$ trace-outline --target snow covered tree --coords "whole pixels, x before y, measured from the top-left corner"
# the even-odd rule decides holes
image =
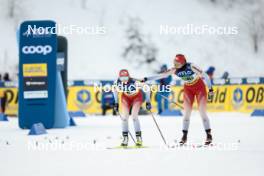
[[[134,17],[136,18],[128,18],[128,25],[125,32],[126,37],[127,41],[127,44],[122,54],[123,58],[137,68],[146,65],[150,65],[154,62],[156,62],[156,58],[158,50],[151,40],[151,37],[143,34],[141,28],[143,24],[142,20],[140,18]]]
[[[20,11],[21,9],[21,1],[17,0],[9,0],[5,1],[7,2],[7,14],[8,18],[12,18],[10,19],[16,18],[16,17]]]
[[[239,10],[243,11],[244,18],[243,23],[243,27],[247,32],[249,36],[255,53],[258,53],[260,46],[264,41],[264,0],[214,0],[210,2],[214,2],[216,4],[232,10],[233,9]]]
[[[84,10],[87,9],[87,0],[80,0],[80,4],[82,9]]]
[[[208,0],[212,3],[218,6],[222,6],[226,9],[231,9],[237,7],[248,6],[257,2],[258,1],[262,1],[260,0]]]
[[[252,39],[253,49],[254,47],[254,51],[256,54],[259,50],[259,47],[264,40],[264,5],[263,1],[258,1],[255,5],[253,9],[250,13],[248,21],[248,25],[251,39]]]
[[[23,3],[26,1],[16,0],[7,0],[4,2],[6,7],[7,18],[14,21],[16,27],[21,21],[22,21],[25,16],[26,12],[26,8],[25,10]]]

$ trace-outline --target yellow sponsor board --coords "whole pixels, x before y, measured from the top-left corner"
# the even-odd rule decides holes
[[[264,84],[259,84],[261,85],[236,85],[230,86],[230,108],[232,111],[247,112],[251,112],[255,109],[264,109]]]
[[[47,64],[41,63],[37,64],[23,64],[23,76],[26,77],[46,77],[47,75]]]
[[[208,101],[207,107],[208,111],[213,112],[246,112],[250,113],[255,109],[264,109],[264,84],[260,85],[224,85],[214,86],[215,95],[212,101]],[[101,100],[101,95],[99,91],[95,92],[93,87],[85,87],[81,86],[79,87],[71,87],[69,93],[70,91],[68,102],[68,107],[70,111],[78,110],[82,110],[87,113],[101,113],[101,108],[100,104]],[[183,106],[183,87],[177,86],[171,86],[171,92],[169,97],[170,101],[174,101]],[[157,112],[157,91],[154,90],[151,94],[151,101],[153,109],[153,112]],[[87,95],[83,95],[85,101],[80,101],[80,96],[84,90],[90,91],[91,100],[87,101],[85,97]],[[174,103],[170,103],[170,109],[180,109]],[[194,105],[194,109],[197,109],[197,102],[195,101]],[[143,108],[145,108],[145,104],[143,104]]]
[[[17,88],[0,88],[0,94],[6,94],[7,97],[6,102],[7,105],[6,110],[6,114],[9,115],[16,116],[18,111],[18,93]]]
[[[207,102],[207,110],[213,112],[222,112],[231,111],[230,106],[230,96],[231,98],[230,86],[226,85],[221,85],[223,86],[214,86],[214,96],[212,100]]]
[[[230,97],[230,95],[229,86],[214,86],[215,94],[215,95],[212,101],[208,101],[207,106],[208,111],[217,112],[230,111],[229,101]],[[184,92],[183,91],[183,87],[177,86],[172,86],[171,89],[172,90],[169,98],[171,99],[169,100],[176,102],[181,105],[183,106],[183,96]],[[178,109],[180,108],[175,105],[176,104],[170,103],[170,108],[173,109]],[[197,109],[197,103],[196,98],[193,105],[194,110],[195,109]]]
[[[74,87],[70,87],[68,91],[68,110],[71,111],[82,111],[88,114],[100,114],[102,113],[101,104],[101,92],[100,90],[95,88],[92,86],[72,86]],[[156,102],[153,97],[152,103],[153,101],[153,106],[157,105],[156,104]],[[119,101],[122,99],[120,98],[121,94],[119,94]],[[122,109],[120,105],[120,111],[122,112]],[[112,113],[109,110],[108,114]],[[143,106],[141,107],[145,108],[145,106]],[[119,104],[122,103],[120,102],[119,102]],[[155,108],[154,111],[156,111]]]
[[[234,85],[214,86],[215,94],[213,101],[208,103],[207,107],[209,112],[244,112],[251,113],[255,109],[264,109],[264,84],[257,85]],[[94,90],[94,86],[73,86],[68,88],[68,111],[82,111],[88,114],[102,114],[101,105],[101,94],[99,90]],[[16,115],[18,107],[18,95],[17,88],[0,88],[0,94],[5,90],[7,97],[8,106],[6,113],[10,115]],[[183,87],[177,86],[172,86],[171,89],[172,90],[169,99],[183,105]],[[152,101],[153,112],[157,112],[157,91],[153,91],[151,95],[151,103]],[[170,103],[170,109],[179,109],[174,103]],[[197,109],[197,103],[194,103],[194,109]],[[145,108],[145,102],[142,107]]]
[[[82,111],[88,114],[102,113],[101,112],[101,103],[100,105],[101,99],[101,94],[97,89],[96,92],[93,86],[73,86],[75,87],[70,87],[68,93],[68,110],[71,111]]]

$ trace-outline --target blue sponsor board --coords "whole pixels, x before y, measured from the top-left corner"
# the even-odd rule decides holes
[[[30,128],[33,124],[41,122],[47,128],[53,128],[55,119],[54,115],[55,113],[56,83],[58,82],[56,75],[57,67],[56,63],[57,53],[57,36],[55,32],[56,23],[52,21],[26,21],[21,24],[19,38],[19,81],[19,124],[20,128]]]

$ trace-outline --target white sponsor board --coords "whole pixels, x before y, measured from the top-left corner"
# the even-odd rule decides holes
[[[40,99],[44,98],[48,98],[48,91],[44,90],[45,91],[25,91],[24,94],[24,99],[37,99],[42,98]]]

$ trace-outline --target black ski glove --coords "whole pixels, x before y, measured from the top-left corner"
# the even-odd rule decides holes
[[[210,88],[208,94],[208,98],[211,102],[212,101],[214,96],[214,91],[212,87],[211,90]]]
[[[119,112],[119,103],[115,103],[114,106],[114,108],[115,112]]]
[[[146,102],[146,109],[150,111],[152,107],[150,102]]]

